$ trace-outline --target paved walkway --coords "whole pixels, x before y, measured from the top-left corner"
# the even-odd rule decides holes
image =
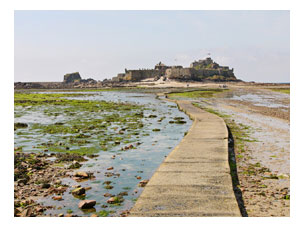
[[[232,216],[241,216],[238,205],[233,192],[229,166],[228,161],[228,132],[224,121],[219,117],[195,107],[188,101],[177,101],[178,105],[194,120],[194,122],[188,133],[180,143],[166,158],[152,177],[134,206],[131,211],[130,216]]]

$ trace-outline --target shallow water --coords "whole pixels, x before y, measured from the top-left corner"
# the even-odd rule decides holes
[[[135,176],[140,176],[142,180],[150,178],[166,156],[180,141],[193,122],[183,112],[179,111],[175,103],[171,103],[166,101],[156,99],[155,95],[112,91],[105,91],[103,92],[80,92],[91,96],[71,97],[67,99],[78,99],[101,100],[120,102],[129,102],[144,105],[144,118],[142,119],[143,127],[139,131],[135,129],[134,131],[139,133],[131,136],[128,140],[135,143],[140,142],[141,144],[130,150],[122,151],[121,147],[131,144],[121,144],[113,147],[107,151],[98,151],[98,157],[87,160],[80,169],[71,171],[71,174],[77,171],[87,171],[94,172],[95,179],[79,183],[69,178],[62,179],[63,183],[70,186],[77,185],[84,187],[92,187],[92,189],[87,191],[85,199],[93,199],[97,201],[95,208],[97,212],[103,210],[116,211],[109,216],[118,216],[123,210],[130,209],[141,192],[143,188],[137,187],[139,180]],[[59,122],[65,122],[71,117],[62,112],[58,111],[58,107],[52,111],[50,106],[43,107],[39,106],[30,108],[21,108],[17,107],[15,110],[15,122],[21,122],[26,123],[30,126],[25,129],[19,129],[15,131],[15,147],[23,146],[23,152],[40,152],[43,150],[32,146],[37,146],[43,142],[55,141],[59,142],[62,135],[58,134],[46,134],[32,128],[35,123],[52,124]],[[47,215],[54,215],[60,213],[66,214],[68,209],[71,209],[75,215],[84,216],[89,216],[93,211],[85,211],[78,209],[79,199],[75,198],[69,192],[74,188],[70,187],[63,195],[63,201],[55,201],[51,199],[52,196],[40,199],[39,202],[45,205],[56,205],[56,209],[49,210],[44,213]],[[106,203],[108,197],[103,197],[104,193],[108,192],[114,195],[127,190],[129,196],[124,196],[124,201],[121,206],[112,206]],[[77,112],[73,118],[80,117],[84,119],[98,118],[98,115],[102,115],[105,113],[87,113]],[[188,122],[185,124],[169,124],[170,120],[177,116],[182,117]],[[121,176],[106,177],[104,172],[110,172],[106,169],[112,166],[115,168],[109,171]],[[103,181],[112,181],[113,189],[108,190],[104,188]],[[97,143],[97,139],[93,138],[90,147]],[[157,115],[157,118],[147,118],[150,114]],[[114,122],[108,130],[112,130],[116,126]],[[161,117],[165,117],[161,122],[157,122]],[[108,208],[102,208],[101,205],[108,205]],[[156,128],[161,131],[152,131]],[[115,159],[110,158],[115,155]],[[137,189],[137,193],[133,192]]]

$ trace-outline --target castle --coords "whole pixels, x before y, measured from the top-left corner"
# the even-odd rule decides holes
[[[210,57],[203,60],[195,61],[191,63],[190,67],[184,68],[181,66],[167,66],[160,62],[156,64],[154,69],[147,69],[129,70],[125,69],[125,73],[121,73],[111,79],[114,82],[126,82],[130,81],[133,82],[137,82],[146,79],[152,79],[157,80],[161,77],[168,79],[187,81],[193,80],[194,81],[238,81],[234,74],[232,69],[226,66],[221,66],[217,63],[213,61]]]

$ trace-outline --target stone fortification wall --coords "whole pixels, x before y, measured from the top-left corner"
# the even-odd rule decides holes
[[[149,70],[128,70],[125,74],[124,78],[122,79],[129,81],[138,81],[143,80],[149,78],[153,78],[161,76],[161,71],[152,69],[147,69]]]
[[[170,78],[171,79],[178,79],[191,80],[194,75],[194,69],[192,68],[170,68],[166,70],[166,77]]]
[[[189,68],[184,68],[181,66],[167,66],[160,62],[156,64],[154,69],[129,70],[125,70],[125,74],[119,74],[111,80],[114,82],[134,81],[140,81],[148,78],[152,78],[157,79],[161,76],[164,76],[170,79],[179,80],[195,80],[200,81],[204,80],[227,81],[232,81],[237,80],[234,75],[233,70],[226,66],[221,66],[217,63],[213,61],[210,57],[203,60],[194,61]]]

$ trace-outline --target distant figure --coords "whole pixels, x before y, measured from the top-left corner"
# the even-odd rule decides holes
[[[187,87],[189,87],[189,84],[187,84]]]

